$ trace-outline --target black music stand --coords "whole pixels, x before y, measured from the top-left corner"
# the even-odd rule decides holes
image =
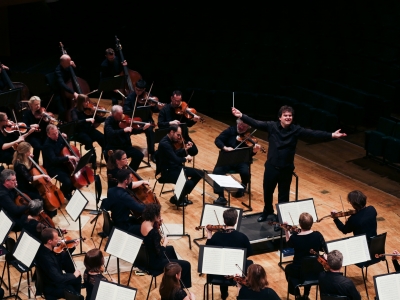
[[[107,92],[116,90],[117,89],[123,89],[125,85],[126,80],[126,76],[124,75],[120,75],[122,76],[117,76],[105,78],[100,80],[98,88],[99,91]]]
[[[7,249],[2,246],[4,243],[8,235],[15,223],[12,220],[3,209],[1,212],[0,210],[0,221],[3,227],[2,229],[2,233],[3,233],[0,237],[1,244],[0,245],[0,256],[6,255],[10,252]],[[9,296],[5,297],[6,298],[10,298],[16,296],[15,294],[11,294],[11,281],[9,271],[9,267],[7,267],[8,279],[8,287],[7,285],[4,281],[4,273],[6,268],[6,264],[8,265],[7,259],[6,261],[5,259],[2,275],[0,279],[0,285],[4,283],[5,287],[9,290]],[[8,228],[4,227],[7,222]]]
[[[71,140],[75,134],[78,121],[74,121],[66,123],[65,123],[59,126],[60,133],[61,132],[67,134],[68,140]]]
[[[9,118],[10,119],[15,121],[16,122],[12,113],[12,110],[19,112],[18,102],[20,101],[22,88],[17,88],[4,92],[0,92],[0,107],[5,107],[6,109],[5,113],[6,113]]]
[[[73,173],[72,172],[72,176],[76,174],[77,173],[88,164],[89,164],[90,160],[93,155],[94,151],[94,149],[92,148],[84,155],[80,158],[76,167]]]

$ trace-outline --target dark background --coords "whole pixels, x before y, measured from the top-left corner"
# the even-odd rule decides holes
[[[232,92],[235,91],[235,107],[257,118],[276,118],[277,109],[284,104],[293,105],[297,112],[297,123],[319,129],[330,130],[339,126],[355,132],[360,128],[374,126],[380,116],[396,117],[400,110],[398,98],[399,74],[399,57],[400,1],[285,1],[241,2],[239,6],[233,2],[215,2],[137,1],[117,0],[108,2],[87,0],[70,0],[51,3],[33,3],[8,7],[11,57],[0,57],[1,61],[13,70],[12,80],[26,82],[32,94],[41,95],[45,101],[48,97],[44,75],[53,71],[60,55],[58,44],[61,40],[77,66],[76,72],[79,77],[86,79],[93,90],[97,87],[99,79],[99,66],[104,57],[104,49],[115,46],[114,35],[118,36],[130,68],[139,72],[149,85],[154,82],[153,94],[159,97],[161,102],[168,102],[170,94],[174,89],[181,89],[187,102],[194,90],[190,106],[207,115],[220,119],[228,118],[232,104]],[[322,115],[330,124],[324,124],[317,117]]]

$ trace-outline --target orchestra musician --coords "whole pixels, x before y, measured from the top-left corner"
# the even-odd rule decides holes
[[[268,287],[267,275],[264,268],[260,265],[256,264],[251,264],[247,269],[246,281],[247,285],[242,285],[239,283],[237,283],[237,299],[240,300],[240,299],[245,300],[249,299],[258,300],[256,299],[265,300],[279,300],[281,299],[274,290]]]
[[[181,127],[177,125],[171,125],[168,134],[163,138],[161,140],[158,147],[157,158],[157,167],[160,171],[162,176],[166,181],[176,183],[183,168],[188,179],[185,184],[179,200],[174,196],[171,197],[170,202],[179,206],[185,206],[194,202],[187,200],[186,195],[190,194],[196,185],[203,177],[204,172],[198,169],[182,166],[186,162],[190,162],[193,157],[189,154],[193,144],[190,142],[181,148],[176,150],[174,145],[181,146],[182,132]]]
[[[26,215],[27,214],[22,215],[20,220],[22,228],[29,232],[31,234],[35,237],[40,240],[41,238],[41,233],[44,228],[50,227],[50,225],[39,222],[38,219],[39,214],[43,211],[43,203],[41,200],[37,199],[32,199],[28,204],[28,214]]]
[[[40,131],[36,131],[31,134],[26,140],[32,145],[33,149],[33,157],[36,162],[38,162],[41,151],[46,138],[46,129],[47,123],[42,120],[37,118],[34,113],[41,109],[41,99],[37,96],[32,96],[28,102],[29,109],[25,110],[24,114],[22,119],[25,124],[31,128],[40,129]],[[40,120],[40,125],[39,123]]]
[[[83,277],[84,281],[83,285],[86,289],[86,300],[90,300],[92,293],[94,285],[97,280],[108,281],[107,278],[102,275],[104,271],[104,259],[102,251],[96,248],[95,248],[88,251],[85,256],[84,261],[85,269]]]
[[[131,116],[136,104],[136,107],[143,107],[144,105],[140,103],[136,102],[136,99],[140,99],[144,97],[146,88],[146,82],[142,79],[137,81],[133,91],[130,93],[124,102],[123,108],[124,114]],[[149,127],[148,129],[144,130],[146,136],[148,152],[151,160],[155,163],[155,159],[154,154],[155,136],[154,132],[153,127]],[[159,113],[158,105],[153,105],[155,106],[150,106],[150,111],[148,116],[146,119],[142,118],[143,122],[148,122],[152,124],[156,124],[153,119],[151,113]]]
[[[235,117],[240,118],[247,124],[256,129],[260,129],[269,133],[269,145],[265,167],[263,183],[264,203],[265,204],[262,215],[258,218],[257,222],[263,222],[270,218],[273,221],[278,221],[277,215],[274,213],[273,204],[273,193],[278,184],[278,203],[288,202],[293,171],[294,171],[294,158],[297,141],[299,137],[311,137],[323,139],[339,138],[347,135],[340,132],[340,129],[332,133],[328,132],[305,129],[298,125],[292,124],[293,120],[294,112],[293,108],[285,105],[281,107],[278,113],[279,121],[260,121],[253,119],[246,115],[241,113],[238,109],[232,107],[232,113]],[[280,230],[277,225],[274,229]]]
[[[361,300],[360,294],[357,290],[352,280],[344,276],[342,272],[340,272],[342,265],[343,261],[343,257],[342,253],[338,250],[333,250],[327,254],[327,262],[330,268],[330,271],[325,271],[320,273],[319,280],[320,294],[327,294],[339,296],[347,296],[348,299],[353,300]]]
[[[41,244],[35,258],[36,266],[40,269],[43,276],[43,291],[36,291],[39,292],[43,292],[46,299],[55,299],[64,298],[64,291],[67,290],[80,294],[81,286],[81,274],[79,270],[75,270],[70,254],[67,251],[73,252],[75,248],[69,248],[57,255],[52,250],[61,243],[57,230],[50,228],[44,228],[41,234]],[[76,247],[79,242],[77,239],[74,243]]]
[[[246,143],[242,143],[236,138],[241,134],[246,133],[250,126],[244,123],[241,119],[236,119],[237,126],[231,126],[223,131],[215,140],[215,144],[220,150],[225,151],[234,151],[237,146],[242,147],[247,147]],[[235,172],[239,172],[241,178],[241,182],[244,187],[246,187],[250,181],[250,166],[248,162],[244,162],[239,164],[231,165],[219,166],[214,168],[213,174],[224,175],[229,171],[234,170]],[[224,192],[223,188],[219,187],[214,187],[214,193],[219,195],[218,199],[214,201],[214,204],[222,205],[226,205],[227,201],[224,196]],[[243,196],[245,188],[243,189],[239,189],[234,195],[234,197],[239,198]],[[253,156],[260,150],[261,146],[257,143],[253,148]]]
[[[67,156],[60,156],[62,149],[66,146],[64,140],[59,134],[58,128],[55,125],[49,124],[46,129],[47,137],[42,149],[43,153],[43,164],[49,175],[49,176],[53,177],[57,175],[57,180],[61,182],[61,187],[60,189],[66,199],[70,200],[72,191],[75,189],[72,182],[70,177],[70,173],[65,162],[72,161],[76,162],[80,159],[75,156],[71,155]],[[67,136],[63,133],[62,133],[65,138]]]
[[[130,216],[131,212],[142,213],[145,208],[145,205],[135,200],[127,190],[128,185],[136,188],[143,184],[149,184],[145,181],[138,181],[132,182],[131,171],[127,169],[123,169],[118,171],[115,178],[117,179],[118,185],[109,189],[108,188],[107,198],[103,200],[102,208],[111,212],[111,216],[115,226],[134,234],[140,237],[140,228],[141,220],[134,216]]]
[[[93,146],[93,142],[97,142],[101,147],[102,151],[105,143],[103,133],[95,129],[94,123],[101,123],[105,121],[105,117],[100,117],[96,115],[94,118],[92,116],[88,117],[89,116],[84,113],[84,109],[89,105],[90,101],[89,97],[85,95],[79,94],[77,98],[76,106],[71,110],[71,120],[77,122],[79,128],[76,132],[74,138],[80,143],[84,145],[86,150],[90,150],[94,148]],[[93,151],[93,155],[90,161],[92,163],[92,167],[95,171],[97,168],[97,160],[96,151]]]
[[[304,257],[310,256],[310,248],[317,252],[321,250],[326,252],[327,247],[323,235],[318,231],[313,231],[311,228],[313,224],[313,217],[309,213],[303,212],[299,218],[299,224],[301,229],[300,233],[295,232],[291,233],[290,231],[285,229],[286,241],[288,247],[294,248],[294,256],[293,263],[288,264],[285,269],[285,275],[289,285],[289,293],[295,295],[296,299],[301,299],[300,291],[297,287],[295,291],[296,282],[301,278],[301,263]],[[306,286],[304,289],[304,298],[308,297],[310,290],[310,286]]]
[[[225,230],[215,232],[214,234],[206,228],[207,236],[207,240],[206,245],[227,247],[238,248],[245,248],[247,257],[251,256],[253,252],[250,242],[247,236],[243,233],[236,230],[235,227],[238,217],[238,211],[234,208],[227,208],[223,213],[224,224],[226,225]],[[222,299],[226,299],[228,296],[228,285],[220,285],[221,297]],[[246,265],[245,270],[254,262],[250,260],[246,260]],[[208,275],[214,277],[223,279],[223,276],[217,275]]]
[[[6,82],[4,82],[3,77],[2,71],[5,70],[6,70],[7,74],[9,71],[9,67],[5,66],[7,65],[1,64],[0,73],[0,91],[6,90],[4,89],[8,86],[6,86]]]
[[[106,59],[102,62],[100,66],[101,70],[100,75],[100,79],[104,79],[106,78],[113,77],[122,73],[123,71],[123,66],[127,66],[126,60],[121,62],[119,57],[115,55],[115,51],[111,48],[105,49],[105,55]],[[103,92],[103,98],[112,99],[112,105],[117,105],[120,98],[121,100],[121,95],[117,91]]]
[[[194,142],[189,136],[188,127],[191,127],[199,121],[201,117],[197,116],[197,115],[190,119],[186,118],[184,115],[180,115],[175,113],[175,109],[180,107],[182,100],[182,94],[180,90],[175,90],[172,94],[171,99],[171,103],[165,105],[160,111],[158,118],[158,126],[160,129],[164,128],[168,128],[172,125],[186,124],[185,126],[181,126],[182,128],[182,136],[185,142],[186,143],[190,142],[192,145],[188,152],[189,155],[194,156],[198,154],[198,150]]]
[[[344,225],[338,217],[333,219],[336,226],[341,232],[345,234],[353,232],[354,235],[366,234],[367,240],[369,243],[370,238],[377,235],[377,213],[376,209],[372,206],[366,206],[367,196],[360,191],[354,190],[347,195],[348,201],[351,205],[357,212],[349,217]],[[333,214],[337,211],[332,211]]]
[[[118,105],[114,105],[111,110],[111,115],[106,119],[104,127],[105,139],[105,147],[106,151],[119,149],[124,150],[128,157],[132,159],[129,165],[136,172],[144,156],[142,152],[132,146],[131,138],[131,134],[137,134],[141,133],[150,127],[151,123],[146,123],[143,127],[139,129],[135,129],[129,126],[122,129],[119,126],[120,121],[123,119],[123,111],[122,107]]]
[[[32,128],[24,134],[20,135],[17,139],[15,133],[5,133],[5,127],[9,122],[8,118],[6,114],[0,111],[0,150],[1,148],[0,155],[0,162],[9,165],[12,163],[14,152],[13,146],[25,140],[31,133],[36,129]]]
[[[190,262],[178,259],[173,246],[168,246],[168,237],[162,237],[159,230],[162,220],[160,212],[161,208],[160,204],[155,203],[151,203],[146,205],[142,215],[143,222],[141,226],[141,233],[144,238],[143,241],[146,248],[146,252],[148,253],[150,268],[156,270],[162,271],[168,262],[176,262],[182,267],[181,280],[186,288],[191,288],[191,267]]]
[[[400,252],[399,254],[398,250],[394,250],[393,253],[394,255],[392,257],[393,266],[394,266],[396,272],[399,273],[400,273],[400,265],[398,261],[398,260],[400,256]]]
[[[161,300],[195,300],[195,295],[191,291],[189,296],[182,287],[180,283],[182,268],[178,263],[174,262],[169,262],[164,268],[164,274],[160,286],[159,290],[161,298]]]

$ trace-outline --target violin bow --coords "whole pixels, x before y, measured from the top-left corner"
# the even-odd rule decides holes
[[[137,104],[138,96],[137,94],[136,97],[136,98],[133,111],[132,114],[131,120],[130,127],[132,127],[133,121],[134,116]]]
[[[147,94],[146,100],[144,104],[144,106],[146,106],[149,98],[150,96],[151,91],[153,87],[154,81],[153,81],[150,88],[148,93]]]
[[[184,284],[182,280],[179,278],[179,280],[184,289],[186,289],[188,292],[189,299],[191,300],[191,296],[190,291]],[[169,263],[171,262],[167,255],[166,255],[165,251],[163,252]]]
[[[239,266],[240,265],[236,264],[235,265],[241,272],[243,277],[247,277],[246,276],[243,271]]]
[[[100,100],[102,96],[103,91],[101,91],[99,99],[98,99],[96,107],[92,118],[94,119],[97,112]],[[94,124],[95,123],[91,124],[94,125]]]
[[[219,221],[218,217],[215,210],[214,211],[214,212],[218,225],[221,226],[220,222]]]
[[[236,146],[235,150],[240,146],[254,134],[257,130],[256,128],[253,132],[252,132],[244,139],[243,140],[240,144]]]
[[[18,122],[13,108],[12,111],[15,121],[15,124],[19,133],[20,137],[22,135],[19,129]]]
[[[51,102],[54,96],[54,94],[53,94],[50,99],[45,109],[47,112],[47,109]],[[42,115],[38,123],[39,126],[40,124],[40,123],[42,120],[44,116],[43,112]]]
[[[235,107],[234,102],[234,91],[233,93],[233,106],[231,107]]]
[[[339,196],[341,201],[342,206],[342,210],[344,213],[344,207],[343,202],[340,194]],[[345,215],[345,220],[347,223],[347,218],[345,214],[344,217]]]
[[[72,257],[70,251],[69,253],[68,247],[65,251],[67,252],[73,264],[74,264],[75,270],[78,270],[77,266]],[[58,225],[57,229],[60,235],[64,241],[66,241],[64,237],[64,235],[61,230],[59,226]]]
[[[291,219],[293,225],[291,226],[295,226],[294,223],[294,222],[290,213],[289,211],[289,215]]]

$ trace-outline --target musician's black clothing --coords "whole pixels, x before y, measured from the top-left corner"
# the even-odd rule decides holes
[[[35,261],[37,265],[43,273],[43,281],[44,285],[43,290],[46,299],[55,299],[64,298],[64,290],[67,289],[80,295],[81,285],[81,276],[76,278],[74,274],[75,269],[70,257],[66,251],[64,251],[57,255],[52,251],[43,245],[41,245],[36,255]],[[62,273],[64,269],[65,273]]]
[[[2,149],[3,145],[7,143],[13,142],[17,139],[15,135],[14,134],[10,134],[4,135],[1,131],[0,134],[0,163],[6,163],[4,164],[10,165],[12,162],[14,152],[15,152],[13,148],[11,147],[7,149]]]
[[[394,267],[396,272],[399,273],[400,273],[400,265],[398,261],[396,260],[392,260],[393,264]]]
[[[90,300],[93,291],[94,285],[95,284],[97,280],[108,281],[106,277],[105,277],[101,274],[92,275],[87,272],[87,270],[85,270],[84,273],[84,286],[86,289],[86,296],[85,298],[86,300]]]
[[[258,300],[256,299],[263,300],[279,300],[281,299],[276,293],[273,289],[267,287],[260,290],[259,292],[252,290],[246,286],[242,286],[237,297],[238,300],[250,300],[248,299],[254,300]]]
[[[194,156],[198,154],[198,150],[197,147],[193,141],[189,136],[188,127],[192,127],[196,122],[192,119],[188,119],[183,115],[179,115],[175,113],[175,108],[172,107],[170,103],[167,104],[160,110],[158,120],[158,127],[161,129],[170,127],[169,122],[177,119],[181,123],[185,123],[185,125],[180,125],[182,132],[182,136],[186,143],[190,141],[194,144],[191,149],[187,150],[189,155]]]
[[[119,128],[119,121],[114,120],[113,116],[109,116],[105,121],[104,129],[105,139],[105,151],[114,150],[114,151],[119,149],[124,151],[131,160],[129,166],[136,172],[144,156],[142,152],[132,146],[131,139],[131,134],[138,134],[143,132],[143,129],[133,129],[131,133],[124,132],[124,129]]]
[[[131,210],[138,213],[142,213],[145,207],[145,205],[137,201],[129,194],[127,190],[117,186],[109,189],[107,194],[107,198],[103,201],[102,206],[105,209],[111,211],[111,216],[115,226],[132,233],[141,237],[140,228],[141,221],[134,217],[130,217]]]
[[[347,296],[351,300],[361,300],[361,297],[354,284],[351,279],[346,277],[340,272],[333,272],[327,271],[329,272],[321,272],[319,279],[319,284],[321,296],[323,294],[328,294],[340,296]]]
[[[65,91],[71,94],[74,94],[74,90],[67,86],[66,83],[67,82],[72,79],[72,75],[70,71],[70,67],[66,68],[63,68],[60,64],[56,67],[55,71],[57,84],[60,90]]]
[[[0,209],[5,211],[12,220],[16,221],[20,219],[20,218],[25,212],[28,208],[26,205],[18,206],[14,202],[17,196],[17,192],[13,189],[9,189],[7,188],[2,184],[0,184]]]
[[[355,214],[348,217],[347,221],[344,225],[338,218],[334,219],[335,224],[340,231],[345,234],[353,232],[354,235],[366,234],[368,241],[372,237],[377,235],[377,221],[376,219],[377,215],[377,211],[373,206],[369,206],[362,209]]]
[[[107,78],[113,77],[122,73],[123,71],[123,67],[120,61],[119,57],[115,56],[114,60],[110,62],[107,58],[101,63],[100,67],[101,69],[100,74],[100,78],[101,80]],[[110,99],[112,100],[112,104],[114,105],[118,104],[118,100],[121,99],[121,95],[112,91],[104,91],[103,94],[103,99]]]
[[[177,290],[175,294],[167,298],[165,298],[161,297],[161,300],[182,300],[186,298],[187,294],[182,288],[178,290]]]
[[[40,122],[39,126],[40,132],[34,132],[29,135],[25,140],[30,143],[33,149],[34,160],[37,162],[39,161],[40,152],[41,152],[43,145],[47,137],[46,132],[46,128],[48,124],[42,120],[35,118],[31,110],[29,109],[24,112],[23,117],[23,122],[28,126],[32,125],[33,124],[38,124],[40,120]]]
[[[74,188],[73,184],[71,180],[71,173],[68,169],[66,163],[70,160],[65,156],[60,156],[62,149],[66,146],[64,141],[60,134],[58,137],[57,141],[52,140],[48,136],[43,146],[43,161],[44,167],[47,171],[49,176],[53,177],[57,175],[57,180],[62,183],[61,190],[65,198],[70,199],[71,197],[71,193]]]

